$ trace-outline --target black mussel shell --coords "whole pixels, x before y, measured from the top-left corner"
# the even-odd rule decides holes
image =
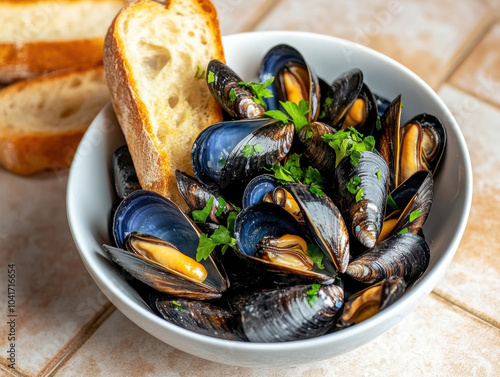
[[[248,341],[241,327],[241,317],[239,313],[222,307],[209,302],[179,298],[168,296],[159,296],[151,298],[151,304],[158,313],[167,321],[185,329],[201,334],[222,339],[244,341]]]
[[[138,180],[131,156],[126,144],[120,147],[113,153],[112,160],[113,173],[115,190],[117,195],[120,200],[124,198],[134,191],[142,189]]]
[[[307,224],[311,233],[323,252],[335,265],[339,272],[344,273],[347,267],[349,260],[349,234],[347,228],[340,212],[331,199],[327,195],[319,196],[311,193],[307,186],[300,184],[290,184],[289,188],[295,198],[298,202],[307,220]]]
[[[336,158],[335,157],[335,151],[323,140],[322,136],[326,133],[335,134],[337,130],[327,124],[319,122],[313,122],[304,126],[297,134],[301,144],[301,151],[308,161],[311,166],[319,170],[326,177],[330,176],[335,167]]]
[[[356,128],[359,132],[365,136],[372,136],[375,130],[378,113],[377,103],[373,94],[367,85],[364,82],[357,98],[347,113],[342,124],[342,129],[347,129],[351,127]]]
[[[388,190],[388,168],[386,162],[378,153],[369,151],[362,152],[357,166],[353,166],[349,158],[344,158],[340,163],[335,171],[334,182],[334,186],[336,189],[336,202],[342,212],[345,221],[352,235],[365,247],[370,248],[374,246],[380,234],[384,218],[386,202]],[[358,187],[363,196],[357,200],[356,195],[350,192],[347,185],[359,176],[359,182]]]
[[[255,102],[253,93],[248,89],[238,83],[244,81],[230,68],[225,64],[217,60],[212,60],[208,65],[207,84],[210,91],[213,96],[230,117],[238,119],[246,119],[259,118],[263,117],[265,110],[263,107]]]
[[[309,112],[307,115],[309,121],[315,121],[319,112],[319,105],[320,89],[318,79],[306,62],[303,56],[294,48],[286,44],[282,44],[274,47],[268,51],[262,60],[260,74],[259,78],[261,82],[265,82],[273,76],[275,81],[267,87],[273,96],[269,98],[264,98],[267,110],[278,110],[285,111],[283,107],[279,104],[279,100],[285,102],[292,99],[287,97],[283,76],[285,72],[290,73],[295,77],[302,87],[303,95],[304,99],[309,103]]]
[[[244,304],[241,315],[244,332],[251,342],[282,342],[313,338],[325,334],[334,323],[343,304],[344,294],[342,288],[334,284],[320,285],[318,290],[311,294],[312,285],[301,285],[253,294]]]
[[[179,191],[187,204],[192,211],[197,210],[202,210],[205,208],[211,197],[213,198],[212,210],[210,211],[209,218],[211,222],[218,224],[226,219],[229,212],[233,210],[233,207],[230,203],[226,202],[216,188],[208,186],[198,182],[196,179],[176,169],[175,176]],[[216,216],[219,209],[220,204],[224,204],[223,210],[222,208],[219,216]]]
[[[402,233],[393,236],[376,245],[371,249],[363,253],[349,264],[346,273],[355,280],[368,284],[377,282],[392,276],[403,277],[408,284],[417,279],[427,268],[430,258],[430,251],[428,246],[424,239],[418,235],[410,233]]]
[[[398,95],[390,104],[380,119],[380,129],[375,130],[375,138],[376,142],[375,149],[377,150],[387,163],[389,167],[389,187],[390,191],[394,190],[399,184],[398,180],[400,165],[400,130],[401,108],[401,95]]]
[[[263,201],[266,194],[276,188],[282,186],[274,176],[267,174],[263,174],[254,178],[249,182],[244,191],[243,196],[242,203],[242,207],[245,208],[253,204]]]

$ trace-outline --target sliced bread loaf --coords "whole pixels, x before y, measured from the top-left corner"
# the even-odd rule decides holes
[[[102,54],[104,37],[108,28],[118,11],[127,4],[126,0],[7,0],[1,0],[0,5],[0,64],[0,83],[9,83],[60,69],[86,65],[94,65],[102,62]]]
[[[93,119],[109,100],[109,94],[102,65],[90,68],[68,70],[18,82],[0,90],[0,164],[10,171],[19,174],[26,175],[41,171],[70,166],[74,154],[82,136]]]
[[[208,0],[171,0],[165,5],[149,0],[140,0],[122,10],[111,25],[105,41],[104,65],[113,105],[130,150],[139,180],[143,188],[155,191],[181,204],[182,200],[177,190],[174,173],[176,168],[192,174],[190,153],[193,142],[202,129],[222,119],[220,107],[212,97],[206,84],[205,75],[200,73],[205,70],[209,61],[213,59],[224,61],[224,56],[215,8]]]

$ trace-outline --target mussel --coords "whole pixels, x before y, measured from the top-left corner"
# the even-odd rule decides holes
[[[220,264],[210,256],[205,260],[196,261],[196,251],[201,233],[196,226],[180,209],[176,204],[160,195],[150,191],[140,190],[129,195],[122,201],[115,214],[113,227],[115,240],[117,247],[105,245],[103,246],[115,262],[137,279],[162,292],[186,298],[203,299],[219,298],[227,288],[229,284],[224,270]]]
[[[245,302],[241,313],[243,329],[249,340],[255,342],[280,342],[311,338],[324,335],[334,323],[343,304],[344,294],[342,288],[333,284],[318,285],[300,285],[264,292],[260,292],[253,295]]]

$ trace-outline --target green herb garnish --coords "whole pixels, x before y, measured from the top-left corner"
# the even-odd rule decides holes
[[[376,130],[380,131],[382,128],[381,119],[380,121],[380,116],[377,116],[376,121]]]
[[[380,180],[382,176],[382,175],[381,171],[377,170],[376,173],[377,179]]]
[[[254,96],[254,101],[261,106],[265,107],[265,102],[264,104],[263,98],[269,98],[273,97],[272,93],[266,88],[274,81],[274,77],[270,77],[267,81],[263,83],[247,82],[238,82],[238,84],[244,86],[250,90]]]
[[[361,179],[359,176],[355,175],[348,181],[344,189],[345,190],[349,191],[351,194],[355,196],[356,203],[357,202],[358,202],[363,198],[364,192],[364,188],[360,188],[359,185],[361,183]]]
[[[182,306],[176,301],[169,301],[174,305],[175,305],[178,310],[181,311],[183,310]]]
[[[416,209],[410,213],[410,222],[412,222],[422,215],[422,210],[420,209]]]
[[[324,255],[318,247],[314,244],[308,244],[308,250],[309,255],[313,261],[318,267],[319,269],[323,269],[325,268],[323,264],[322,263]]]
[[[321,288],[321,284],[312,284],[311,289],[307,291],[307,301],[311,307],[312,307],[317,300],[318,296],[319,289]]]
[[[400,231],[396,234],[399,234],[408,233],[409,229],[408,231],[408,228],[404,227],[406,228],[404,228]]]
[[[226,158],[222,158],[217,162],[220,164],[225,164],[226,160]]]
[[[392,197],[390,193],[387,196],[387,203],[392,209],[396,211],[399,210],[398,206]]]
[[[330,108],[333,102],[333,98],[329,97],[326,97],[324,102],[322,106],[322,110],[319,116],[320,119],[325,117],[326,116],[326,112],[329,111]]]
[[[226,202],[221,196],[218,201],[218,206],[217,211],[215,215],[217,216],[215,217],[220,217],[222,215],[226,205]]]
[[[365,137],[354,128],[351,127],[347,130],[340,130],[334,134],[326,133],[322,136],[323,140],[329,144],[334,150],[336,155],[336,168],[340,162],[344,157],[350,157],[351,165],[357,166],[362,151],[373,151],[376,142],[372,136]]]
[[[196,72],[195,74],[195,78],[199,80],[204,78],[205,74],[205,70],[202,71],[200,67],[201,66],[197,66]]]
[[[256,153],[262,153],[264,150],[262,144],[256,144],[252,146],[253,145],[246,144],[242,150],[242,152],[245,158],[249,158],[247,157],[252,156]]]
[[[204,223],[206,221],[212,210],[214,199],[212,195],[207,202],[206,206],[201,210],[196,210],[192,211],[192,216],[194,221],[196,222],[200,222]]]
[[[313,131],[309,129],[306,131],[306,135],[305,139],[307,140],[311,139],[313,135]]]
[[[236,99],[237,98],[234,88],[231,88],[229,92],[229,106],[233,106],[232,105]]]
[[[208,71],[207,82],[209,84],[213,83],[215,81],[215,77],[213,72],[212,71]]]
[[[217,246],[221,245],[223,246],[221,250],[222,254],[224,254],[228,247],[236,247],[236,240],[232,236],[229,230],[225,226],[220,225],[209,238],[206,234],[201,234],[198,246],[196,250],[196,259],[198,262],[202,260],[206,260],[212,252]]]
[[[363,197],[364,193],[364,188],[360,188],[357,192],[355,197],[356,203],[360,201]]]
[[[309,104],[306,100],[301,100],[298,105],[295,103],[290,101],[284,102],[280,101],[280,103],[287,113],[286,114],[279,110],[274,110],[266,111],[264,114],[269,116],[282,122],[286,124],[291,122],[295,125],[295,129],[298,133],[305,125],[309,124],[306,115],[309,111]]]

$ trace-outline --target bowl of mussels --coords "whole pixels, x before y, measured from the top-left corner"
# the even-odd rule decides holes
[[[226,64],[213,60],[206,68],[207,85],[226,113],[225,120],[202,130],[190,150],[193,173],[176,171],[177,186],[186,203],[179,203],[139,187],[123,136],[110,104],[101,111],[82,139],[70,171],[67,194],[68,219],[73,236],[87,270],[111,302],[133,322],[167,344],[201,358],[239,366],[289,366],[320,360],[344,354],[376,338],[405,318],[436,285],[454,256],[467,222],[472,196],[472,172],[466,145],[459,127],[446,106],[427,84],[408,69],[380,53],[348,41],[315,34],[296,32],[261,32],[224,36]]]

